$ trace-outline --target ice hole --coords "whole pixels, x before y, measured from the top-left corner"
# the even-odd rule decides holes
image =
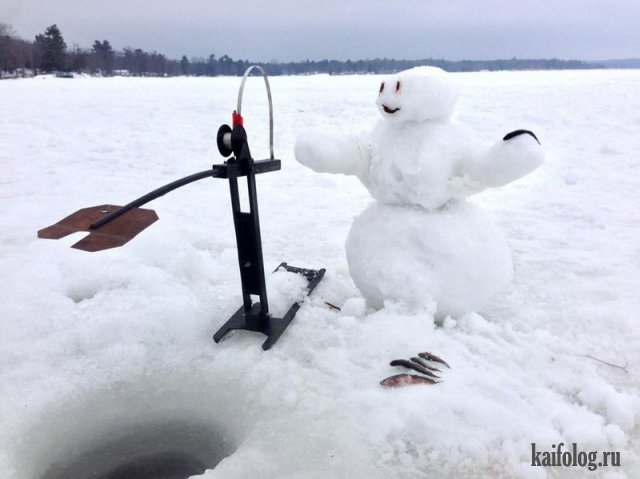
[[[201,474],[206,470],[214,468],[223,458],[231,454],[234,448],[226,442],[221,433],[204,425],[191,422],[173,421],[169,422],[122,427],[93,439],[89,447],[79,446],[77,455],[63,462],[54,462],[40,479],[180,479]]]
[[[12,453],[16,468],[24,479],[180,479],[202,474],[236,451],[253,425],[253,420],[245,413],[239,414],[237,410],[239,391],[231,387],[222,388],[215,371],[203,376],[177,368],[172,370],[163,369],[124,380],[103,383],[90,389],[74,390],[50,403],[31,419]]]

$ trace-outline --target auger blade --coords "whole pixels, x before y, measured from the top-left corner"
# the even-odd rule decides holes
[[[120,206],[112,205],[100,205],[81,209],[50,226],[38,231],[38,237],[45,239],[59,239],[77,232],[85,231],[91,233],[74,244],[72,248],[93,252],[122,246],[156,221],[158,217],[155,211],[149,209],[135,208],[119,216],[101,227],[94,229],[89,228],[92,224],[120,208]]]

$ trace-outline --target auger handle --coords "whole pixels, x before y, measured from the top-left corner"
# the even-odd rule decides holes
[[[137,208],[180,187],[184,186],[195,181],[210,177],[216,176],[216,171],[212,169],[190,175],[163,186],[131,202],[90,225],[88,229],[94,230],[99,228],[125,213],[135,208]]]
[[[236,111],[238,116],[241,118],[241,113],[243,93],[245,84],[247,78],[254,69],[257,69],[262,75],[264,79],[265,85],[267,91],[269,111],[269,133],[270,155],[270,159],[274,160],[273,131],[273,111],[271,90],[266,71],[260,65],[253,65],[246,70],[242,78],[239,90]]]

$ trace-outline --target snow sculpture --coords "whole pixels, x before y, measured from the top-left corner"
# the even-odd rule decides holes
[[[469,131],[449,120],[458,95],[444,70],[433,67],[417,67],[387,78],[381,83],[376,104],[382,117],[369,133],[359,136],[348,134],[306,133],[295,144],[295,156],[298,161],[318,172],[339,173],[357,176],[376,201],[355,218],[346,242],[347,259],[352,278],[371,307],[380,308],[387,299],[413,304],[435,300],[438,315],[459,315],[480,308],[495,294],[509,283],[513,274],[511,256],[503,235],[482,211],[465,199],[489,187],[499,187],[530,173],[543,163],[543,154],[536,136],[528,130],[515,130],[491,146],[482,146]]]

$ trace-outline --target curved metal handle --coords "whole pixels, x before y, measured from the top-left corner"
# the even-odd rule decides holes
[[[264,79],[268,97],[269,113],[269,129],[270,157],[273,161],[274,157],[273,136],[273,116],[272,97],[267,74],[265,70],[260,65],[252,65],[245,72],[242,79],[238,95],[237,107],[236,112],[241,116],[241,111],[243,92],[246,80],[253,69],[256,69],[260,71]]]

